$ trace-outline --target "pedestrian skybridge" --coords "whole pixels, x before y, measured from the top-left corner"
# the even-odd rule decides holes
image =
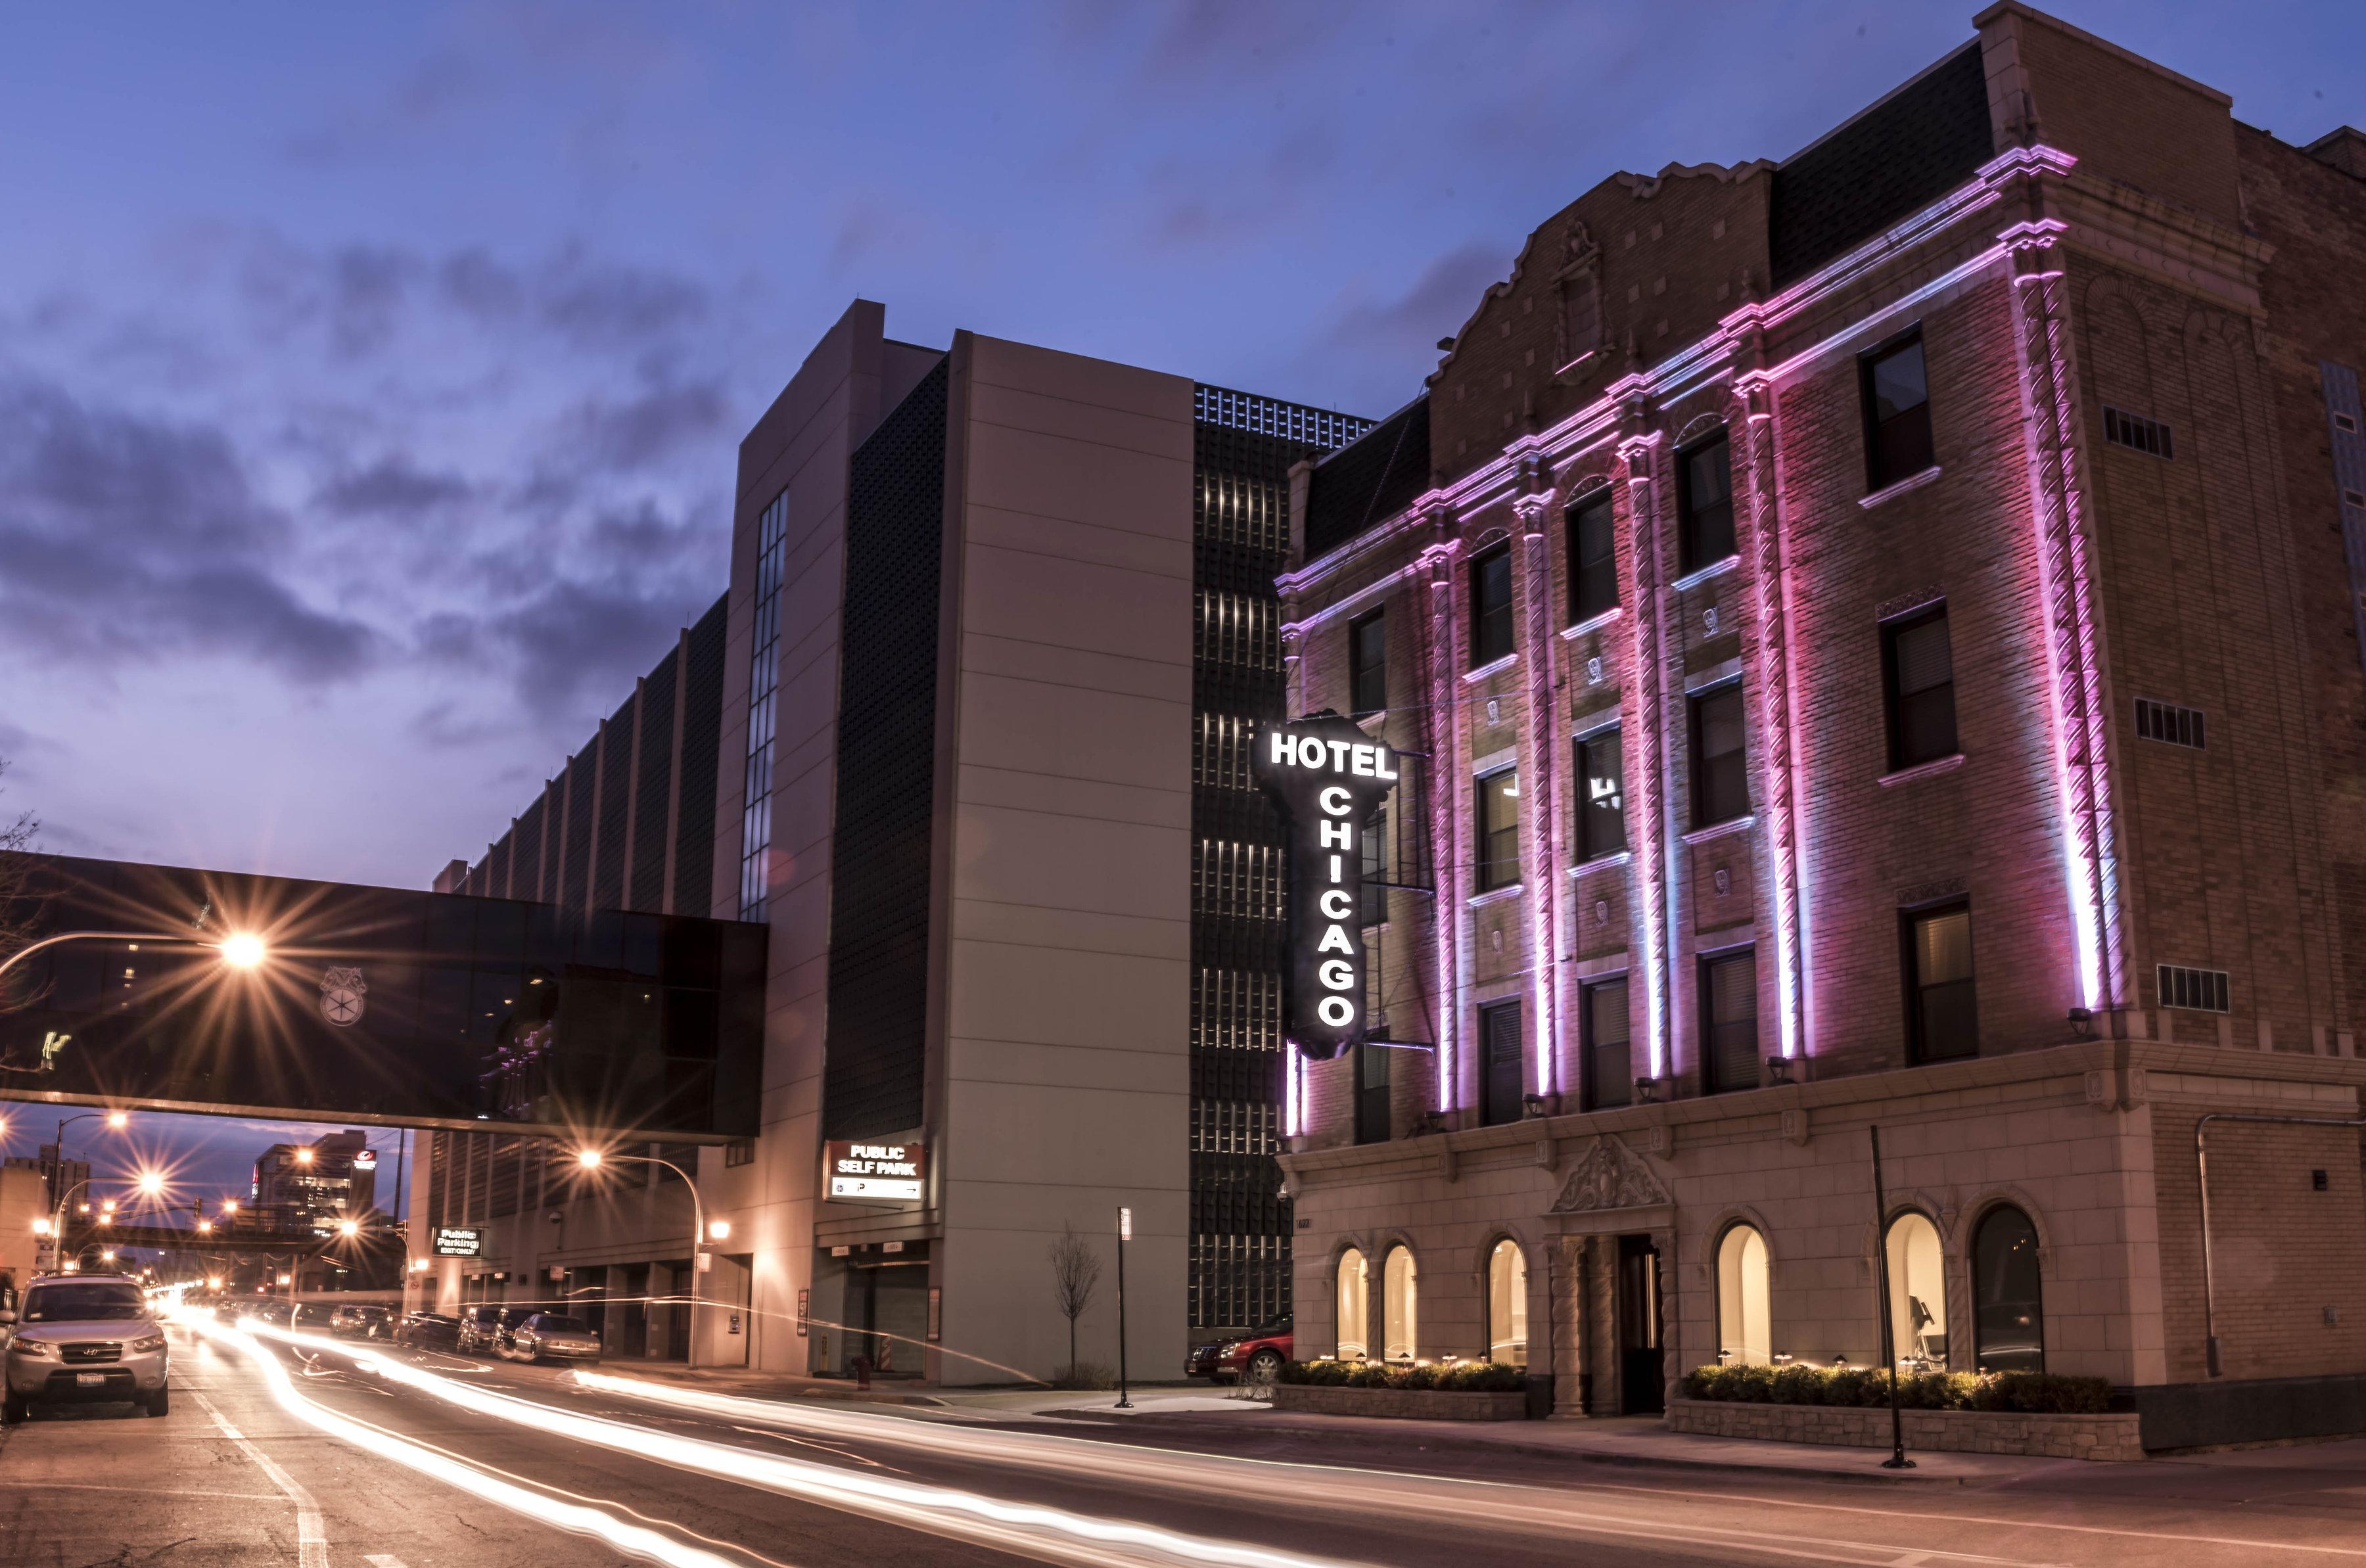
[[[0,976],[0,1098],[159,1110],[565,1135],[636,1133],[680,1142],[722,1142],[756,1133],[767,930],[760,925],[54,856],[29,856],[22,896],[10,904],[0,961],[56,936]]]

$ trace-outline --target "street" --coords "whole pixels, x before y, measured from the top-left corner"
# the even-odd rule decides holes
[[[0,1562],[57,1568],[99,1563],[381,1568],[502,1568],[651,1560],[693,1568],[728,1564],[1204,1563],[1279,1568],[1315,1564],[1820,1562],[2206,1565],[2366,1559],[2366,1474],[2346,1446],[2141,1465],[2051,1464],[2008,1483],[1846,1483],[1721,1471],[1587,1465],[1435,1442],[1334,1444],[1171,1416],[1133,1423],[1031,1418],[1020,1412],[774,1403],[671,1387],[618,1372],[574,1373],[303,1337],[276,1346],[211,1325],[175,1329],[175,1405],[163,1419],[103,1407],[46,1414],[0,1440]]]

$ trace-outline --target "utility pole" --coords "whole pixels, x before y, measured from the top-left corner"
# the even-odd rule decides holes
[[[1120,1399],[1114,1408],[1129,1409],[1133,1407],[1129,1396],[1127,1368],[1124,1270],[1125,1242],[1131,1237],[1132,1221],[1130,1207],[1120,1207],[1117,1254],[1117,1283],[1120,1315]]]

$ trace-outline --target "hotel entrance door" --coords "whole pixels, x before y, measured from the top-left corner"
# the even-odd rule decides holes
[[[1632,1235],[1618,1237],[1617,1309],[1620,1369],[1620,1413],[1627,1415],[1657,1414],[1664,1409],[1664,1352],[1662,1347],[1662,1303],[1657,1273],[1659,1256],[1649,1235]]]

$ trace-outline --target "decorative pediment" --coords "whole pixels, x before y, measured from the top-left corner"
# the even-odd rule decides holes
[[[1549,1212],[1562,1213],[1649,1207],[1672,1203],[1672,1196],[1643,1158],[1615,1135],[1605,1134],[1594,1139],[1576,1161]]]

